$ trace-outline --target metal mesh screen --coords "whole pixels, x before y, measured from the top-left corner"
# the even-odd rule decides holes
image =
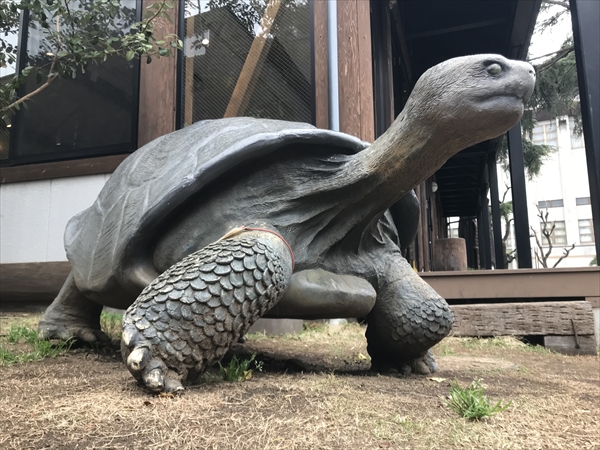
[[[312,38],[309,0],[187,0],[185,4],[185,44],[183,65],[181,114],[183,125],[187,126],[197,121],[225,117],[246,116],[306,122],[312,122],[313,95],[312,78],[311,43]]]

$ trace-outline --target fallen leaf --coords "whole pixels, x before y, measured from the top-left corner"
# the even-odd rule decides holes
[[[434,377],[430,377],[429,380],[435,381],[439,383],[441,383],[447,380],[446,378]]]

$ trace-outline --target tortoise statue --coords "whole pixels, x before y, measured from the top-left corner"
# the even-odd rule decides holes
[[[93,206],[69,220],[65,234],[65,246],[72,270],[59,294],[39,322],[40,335],[47,338],[76,337],[85,341],[104,340],[98,321],[103,306],[128,309],[123,318],[122,353],[128,369],[140,383],[155,392],[177,392],[225,354],[231,344],[239,340],[259,317],[329,318],[366,316],[368,349],[375,370],[427,373],[437,370],[428,350],[450,332],[454,318],[446,302],[417,275],[401,253],[402,243],[388,209],[401,199],[398,227],[401,236],[410,236],[416,215],[413,187],[429,177],[459,150],[500,135],[519,121],[526,101],[533,91],[535,75],[532,65],[495,55],[476,55],[452,59],[431,68],[419,79],[404,109],[389,129],[371,145],[351,136],[303,124],[263,119],[237,118],[203,121],[155,140],[129,156],[110,177]]]

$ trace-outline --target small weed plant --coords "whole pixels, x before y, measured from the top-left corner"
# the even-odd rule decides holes
[[[485,417],[491,417],[497,413],[505,410],[511,405],[510,401],[502,406],[502,401],[498,401],[495,405],[491,406],[489,398],[484,393],[484,389],[479,378],[472,382],[469,386],[463,389],[455,379],[451,384],[450,389],[450,398],[447,405],[461,416],[470,420],[479,420]]]
[[[29,351],[16,352],[0,344],[0,365],[6,366],[14,364],[40,360],[49,357],[55,357],[69,350],[72,344],[71,340],[55,343],[42,339],[38,338],[37,331],[28,327],[12,325],[6,337],[7,344],[28,344]]]
[[[263,367],[263,363],[255,360],[256,354],[254,354],[248,359],[240,359],[236,356],[233,356],[231,360],[227,366],[224,366],[219,362],[220,373],[224,381],[233,382],[244,381],[249,380],[252,376],[253,370],[262,371]],[[250,365],[254,362],[254,369],[250,369]]]

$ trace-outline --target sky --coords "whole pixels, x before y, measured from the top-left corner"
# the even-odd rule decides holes
[[[570,15],[563,15],[558,24],[542,33],[538,32],[534,32],[529,50],[529,59],[548,54],[559,50],[568,35],[572,33],[572,27]],[[564,8],[554,5],[547,11],[540,13],[537,19],[538,24]],[[534,60],[535,65],[543,62],[545,58]]]

